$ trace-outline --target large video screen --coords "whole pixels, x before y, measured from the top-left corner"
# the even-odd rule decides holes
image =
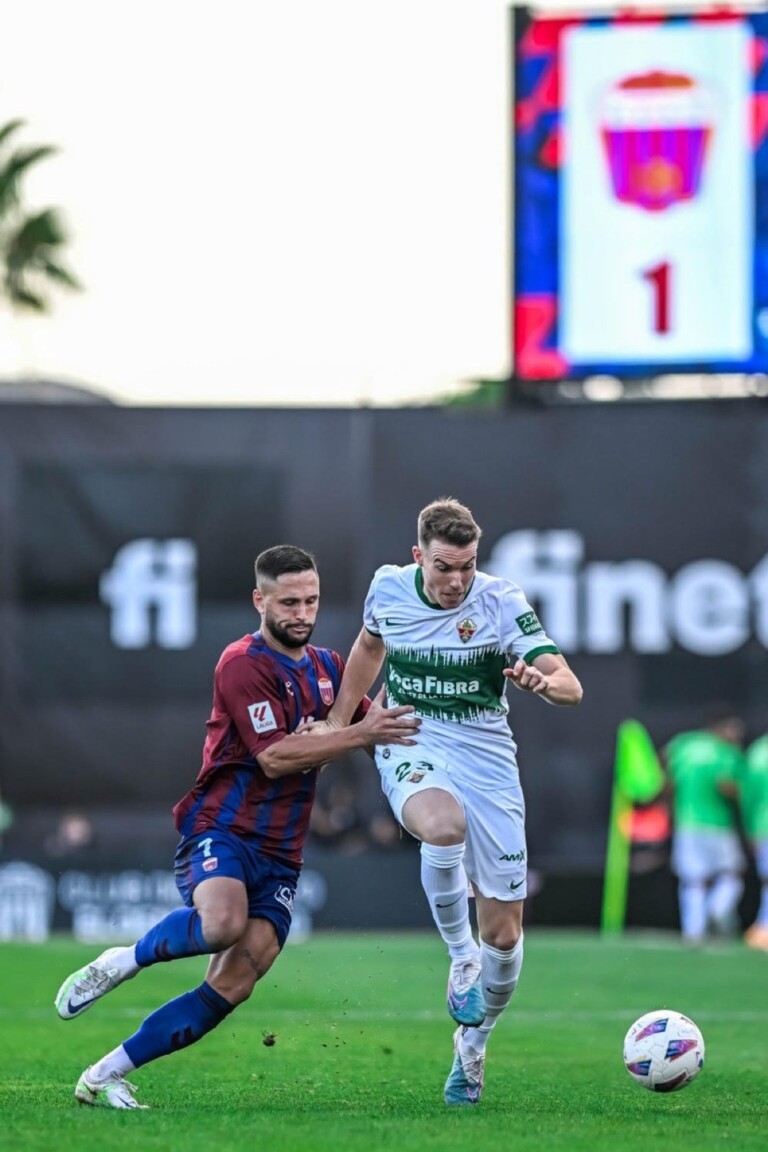
[[[513,373],[522,380],[569,380],[602,373],[628,378],[686,371],[759,373],[768,371],[768,13],[738,13],[555,18],[520,8],[513,14],[514,114],[514,260]]]

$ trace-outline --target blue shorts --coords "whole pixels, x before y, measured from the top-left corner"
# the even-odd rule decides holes
[[[291,924],[293,903],[299,878],[299,870],[264,855],[241,837],[214,829],[210,829],[193,836],[183,838],[177,848],[174,864],[177,887],[186,905],[192,907],[195,888],[204,880],[215,877],[227,877],[239,880],[246,886],[249,918],[261,918],[270,921],[275,929],[280,948],[284,946]]]

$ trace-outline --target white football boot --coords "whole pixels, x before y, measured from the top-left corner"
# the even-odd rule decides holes
[[[55,1007],[60,1017],[66,1020],[71,1019],[87,1010],[97,1000],[126,980],[136,975],[138,967],[129,968],[115,963],[115,959],[118,954],[125,954],[126,948],[113,948],[105,951],[90,963],[74,972],[64,981],[55,999]]]

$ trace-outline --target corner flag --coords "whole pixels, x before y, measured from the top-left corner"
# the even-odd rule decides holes
[[[630,848],[630,828],[633,805],[647,803],[661,792],[664,782],[664,775],[651,737],[640,722],[629,718],[620,724],[617,731],[614,771],[605,865],[601,927],[604,934],[622,932],[625,920],[629,872]]]

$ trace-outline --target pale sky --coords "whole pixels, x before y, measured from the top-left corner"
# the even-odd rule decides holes
[[[0,123],[16,117],[28,121],[19,144],[55,144],[61,151],[27,181],[29,207],[59,206],[73,236],[68,262],[87,288],[81,295],[56,294],[51,318],[19,320],[5,311],[0,317],[0,378],[41,377],[83,384],[129,404],[385,404],[427,399],[475,376],[502,376],[509,371],[509,277],[508,0],[44,0],[25,0],[8,8],[0,50]]]

